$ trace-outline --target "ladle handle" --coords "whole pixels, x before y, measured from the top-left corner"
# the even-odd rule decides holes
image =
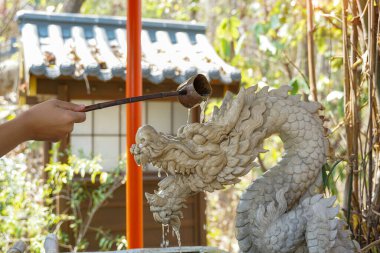
[[[151,94],[147,94],[147,95],[133,97],[120,99],[106,102],[99,103],[91,105],[85,107],[81,112],[86,112],[105,108],[124,104],[137,102],[147,100],[161,98],[175,96],[184,95],[183,92],[176,91],[173,91],[169,92],[163,92]]]

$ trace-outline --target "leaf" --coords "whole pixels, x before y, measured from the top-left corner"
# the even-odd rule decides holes
[[[85,167],[81,167],[83,168],[80,168],[80,174],[83,179],[85,175]]]
[[[323,165],[322,170],[322,176],[323,186],[324,190],[328,189],[328,178],[327,171],[329,170],[329,166],[327,163]]]
[[[281,25],[279,18],[279,16],[277,15],[275,15],[271,17],[270,21],[270,25],[272,29],[276,29],[280,27]]]
[[[332,57],[330,60],[331,66],[332,70],[337,70],[341,68],[343,64],[343,58],[341,57]]]
[[[107,180],[108,174],[106,172],[102,172],[100,175],[100,178],[99,179],[101,184],[105,183]]]
[[[297,78],[293,78],[290,82],[290,84],[291,88],[292,88],[290,92],[292,94],[290,95],[294,95],[298,94],[299,89],[299,85],[298,80]]]
[[[243,34],[239,39],[236,45],[235,52],[237,54],[239,54],[242,47],[243,43],[247,36],[246,32],[245,34],[244,32]]]
[[[358,227],[360,220],[360,216],[359,218],[358,214],[354,213],[352,213],[352,222],[353,230],[356,231]]]
[[[335,161],[335,162],[329,171],[330,171],[328,175],[329,178],[331,174],[332,175],[333,172],[336,167],[342,160],[337,160],[339,161]]]
[[[12,113],[13,114],[9,114],[6,118],[7,121],[13,120],[16,116],[16,114]]]
[[[96,179],[97,173],[95,172],[91,174],[91,181],[94,185],[96,181]]]
[[[264,35],[259,35],[259,49],[264,52],[268,51],[272,54],[276,54],[277,50],[276,48],[271,41],[270,41],[268,37]]]
[[[229,59],[231,55],[231,45],[226,39],[222,39],[220,40],[221,46],[222,53],[221,51],[221,53],[224,59]]]

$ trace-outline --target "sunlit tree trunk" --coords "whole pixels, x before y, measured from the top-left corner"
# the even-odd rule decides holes
[[[63,12],[74,13],[79,13],[82,6],[85,1],[86,0],[66,0],[63,5],[63,9],[62,10]]]

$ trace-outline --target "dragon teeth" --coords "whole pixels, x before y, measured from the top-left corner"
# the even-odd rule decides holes
[[[176,167],[176,172],[178,173],[182,173],[183,175],[183,170],[180,165],[177,164]]]
[[[174,161],[170,161],[168,164],[168,172],[174,175],[177,170],[175,166],[175,162]]]

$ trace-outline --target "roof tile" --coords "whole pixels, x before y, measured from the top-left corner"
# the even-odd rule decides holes
[[[32,74],[54,79],[63,76],[71,76],[76,79],[82,79],[86,76],[93,76],[105,82],[115,77],[126,78],[126,56],[127,52],[126,35],[126,20],[121,17],[109,17],[87,16],[76,14],[53,14],[41,12],[34,12],[20,11],[17,16],[21,33],[21,38],[24,50],[25,69]],[[177,83],[181,83],[194,74],[203,73],[211,80],[217,80],[223,83],[229,84],[236,81],[240,81],[241,77],[240,71],[224,62],[217,54],[205,36],[205,25],[165,20],[143,20],[141,37],[142,43],[142,71],[143,77],[156,84],[162,83],[165,79],[170,79]]]

